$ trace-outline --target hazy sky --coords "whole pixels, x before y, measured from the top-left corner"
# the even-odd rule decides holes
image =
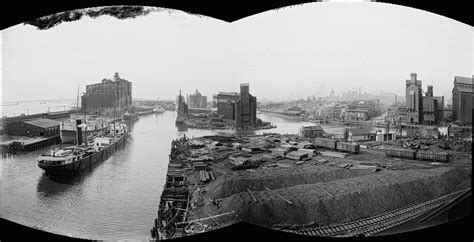
[[[410,78],[410,72],[416,72],[423,83],[423,90],[428,85],[434,85],[434,95],[450,96],[454,75],[471,76],[474,68],[473,57],[474,34],[471,26],[445,17],[420,10],[394,5],[379,3],[311,3],[262,13],[231,23],[207,17],[201,17],[177,11],[162,11],[128,20],[120,20],[107,16],[91,19],[87,17],[78,21],[65,23],[48,30],[39,30],[29,25],[17,25],[2,31],[3,80],[2,87],[4,101],[66,98],[75,100],[78,82],[82,86],[99,82],[104,78],[111,79],[116,71],[123,78],[133,82],[133,97],[174,99],[181,88],[184,93],[192,93],[196,88],[205,95],[209,96],[220,91],[239,91],[239,83],[250,82],[250,92],[260,100],[268,99],[297,98],[310,95],[328,95],[331,88],[338,92],[360,87],[364,91],[386,91],[404,95],[405,80]]]

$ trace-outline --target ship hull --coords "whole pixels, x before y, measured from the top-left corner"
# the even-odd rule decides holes
[[[127,139],[129,134],[124,134],[121,138],[111,145],[98,152],[92,154],[72,163],[63,165],[54,165],[38,164],[39,167],[45,171],[46,175],[56,176],[63,175],[67,175],[76,174],[84,170],[92,169],[95,165],[106,160],[115,153],[115,151],[123,147]]]

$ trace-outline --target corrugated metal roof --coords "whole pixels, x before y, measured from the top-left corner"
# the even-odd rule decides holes
[[[60,122],[55,120],[49,119],[34,119],[36,120],[25,121],[23,122],[34,126],[35,126],[43,128],[47,128],[57,126],[59,126]]]

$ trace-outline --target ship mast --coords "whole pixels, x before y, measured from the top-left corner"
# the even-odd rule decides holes
[[[79,85],[80,85],[78,81],[77,95],[76,100],[76,115],[78,115],[78,109],[79,105],[78,107],[79,101]]]
[[[113,124],[114,130],[113,128],[114,135],[115,137],[116,131],[115,122],[116,116],[116,112],[117,96],[117,82],[114,83],[115,88],[114,99],[115,99],[114,106],[114,111]]]
[[[87,130],[86,115],[86,110],[87,106],[86,104],[86,100],[84,97],[84,115],[83,113],[84,119],[84,137],[85,145],[87,148]]]

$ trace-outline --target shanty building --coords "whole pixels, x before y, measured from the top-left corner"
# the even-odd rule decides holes
[[[407,109],[406,122],[413,124],[423,124],[423,108],[422,85],[422,81],[417,79],[417,73],[411,73],[411,79],[406,81],[406,99]]]
[[[118,73],[115,73],[113,80],[107,79],[104,78],[101,83],[86,85],[86,92],[81,98],[82,111],[89,113],[96,113],[102,110],[116,108],[118,112],[125,110],[130,111],[132,107],[132,83],[124,79],[120,78]]]
[[[361,141],[365,141],[374,140],[376,135],[375,133],[370,131],[369,129],[361,128],[353,128],[348,131],[348,141],[352,142]]]
[[[50,137],[55,136],[60,134],[60,122],[55,120],[41,118],[35,119],[19,122],[9,126],[8,133],[9,135],[22,136]]]
[[[453,115],[454,121],[462,125],[466,125],[467,126],[472,125],[472,112],[473,106],[472,106],[474,90],[473,92],[474,87],[473,82],[473,78],[464,77],[456,76],[454,80],[454,86],[452,92],[452,103]]]

